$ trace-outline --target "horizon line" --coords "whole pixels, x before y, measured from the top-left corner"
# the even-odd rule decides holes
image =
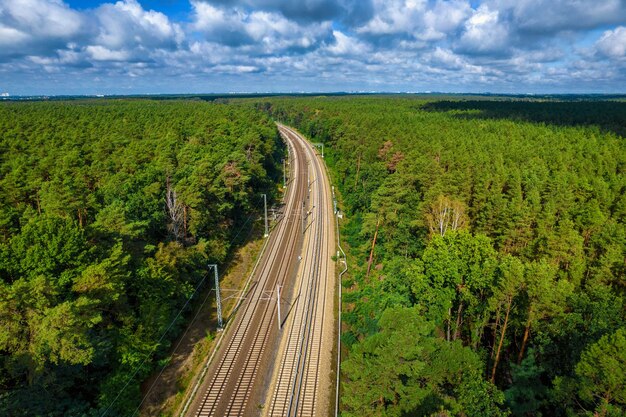
[[[139,93],[119,94],[115,93],[111,94],[101,93],[61,94],[24,94],[12,95],[7,92],[2,92],[0,96],[0,101],[10,101],[15,99],[42,98],[94,98],[159,97],[213,96],[217,97],[238,96],[278,96],[282,95],[295,96],[352,95],[426,95],[431,96],[444,95],[467,96],[487,96],[518,97],[522,96],[535,97],[578,96],[615,97],[626,97],[626,92],[609,93],[603,92],[589,92],[583,93],[561,92],[547,93],[525,92],[514,93],[510,92],[456,92],[434,91],[281,91],[277,92],[205,92],[183,93]]]

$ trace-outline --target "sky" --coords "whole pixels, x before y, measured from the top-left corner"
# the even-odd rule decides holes
[[[16,95],[287,92],[413,92],[572,93],[626,93],[626,0],[179,0],[122,0],[116,2],[93,0],[0,0],[0,91]]]

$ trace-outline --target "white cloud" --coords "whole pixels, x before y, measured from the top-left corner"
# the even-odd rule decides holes
[[[211,72],[221,73],[238,74],[251,73],[258,72],[259,68],[255,66],[247,65],[217,65],[211,68]]]
[[[500,12],[497,10],[492,10],[485,6],[480,6],[465,23],[464,31],[461,36],[459,42],[460,50],[471,53],[508,53],[507,47],[509,44],[509,33],[506,23],[500,20]]]
[[[256,42],[262,42],[268,44],[278,41],[287,41],[287,43],[293,42],[301,46],[308,47],[314,43],[314,39],[315,33],[308,34],[307,31],[303,30],[294,22],[288,20],[279,14],[264,12],[255,12],[247,16],[246,22],[242,22],[245,28],[245,32]]]
[[[30,56],[26,59],[38,65],[55,66],[72,65],[79,65],[84,62],[82,54],[78,52],[71,50],[60,50],[56,57],[34,56]]]
[[[288,50],[309,49],[320,44],[324,40],[332,36],[331,22],[316,22],[301,24],[288,19],[281,14],[276,12],[258,11],[248,12],[235,7],[216,7],[206,2],[192,1],[192,5],[194,9],[194,20],[191,26],[194,30],[202,32],[207,40],[237,47],[247,47],[247,51],[252,54],[265,54]]]
[[[449,50],[438,47],[432,52],[428,55],[432,63],[437,64],[441,64],[445,67],[449,69],[462,69],[467,66],[467,62],[463,59]]]
[[[31,38],[28,34],[17,29],[0,24],[0,45],[6,48],[18,44],[23,44]]]
[[[128,51],[122,50],[112,50],[100,45],[91,45],[86,47],[86,51],[90,57],[92,59],[96,61],[125,61],[129,59],[131,55]]]
[[[422,16],[426,10],[427,4],[427,0],[374,0],[374,17],[356,31],[360,33],[376,35],[385,35],[403,33],[412,33],[422,23]]]
[[[104,4],[94,11],[97,22],[97,35],[93,43],[114,49],[131,47],[139,45],[154,48],[174,48],[182,43],[185,34],[177,23],[171,23],[166,15],[152,10],[146,12],[136,0],[125,0],[112,4]]]
[[[60,0],[1,0],[0,5],[0,43],[3,47],[0,54],[17,60],[20,56],[50,58],[48,65],[86,65],[80,61],[149,61],[154,53],[160,49],[175,50],[183,44],[185,35],[179,24],[171,22],[165,14],[151,10],[144,10],[136,0],[127,0],[104,4],[96,9],[80,12],[72,9]]]
[[[216,7],[206,2],[192,0],[191,4],[192,4],[194,11],[194,21],[192,26],[195,30],[208,32],[215,30],[215,28],[226,26],[238,30],[242,29],[241,21],[243,17],[241,12],[236,9],[231,9],[233,13],[227,15],[225,9]]]
[[[425,0],[374,0],[374,15],[372,19],[357,29],[357,33],[379,36],[384,35],[408,35],[416,39],[427,41],[440,40],[454,35],[460,26],[470,13],[471,9],[468,0],[452,0],[448,1],[440,0],[432,2]]]
[[[60,0],[3,0],[0,6],[0,21],[10,20],[13,24],[15,28],[26,31],[34,37],[64,38],[68,38],[76,34],[81,28],[84,21],[81,14],[71,9]]]
[[[79,13],[71,9],[59,0],[2,0],[0,4],[0,45],[4,46],[0,51],[0,55],[19,56],[24,56],[32,54],[49,54],[69,40],[81,33],[84,28],[84,17]]]
[[[366,43],[362,42],[356,38],[349,36],[340,31],[334,30],[333,34],[335,41],[334,43],[326,47],[326,50],[333,55],[360,55],[368,52],[370,49]]]
[[[595,47],[598,52],[605,57],[614,58],[626,58],[626,27],[620,26],[613,30],[609,30],[604,32],[600,39],[596,42]]]
[[[454,72],[461,72],[464,74],[482,75],[486,73],[486,70],[481,66],[470,63],[467,59],[456,54],[452,50],[437,47],[433,52],[426,54],[425,58],[430,65],[432,67]]]
[[[622,0],[487,0],[486,4],[491,8],[511,15],[511,23],[520,30],[543,33],[571,30],[587,29],[609,24],[614,24],[626,20],[626,3]]]
[[[435,40],[453,36],[462,24],[471,13],[471,8],[468,2],[464,0],[454,0],[450,1],[437,1],[433,7],[426,11],[424,15],[424,33],[421,37],[424,39],[430,39]]]
[[[611,91],[622,91],[626,81],[626,0],[302,0],[190,0],[188,19],[178,20],[159,11],[146,9],[136,0],[109,0],[94,9],[74,10],[60,0],[0,0],[0,73],[15,86],[37,85],[53,73],[58,86],[89,85],[90,80],[107,81],[117,89],[119,79],[134,79],[126,86],[145,85],[148,91],[166,87],[170,91],[206,90],[208,79],[214,91],[229,90],[232,82],[249,90],[265,89],[254,83],[265,83],[275,89],[319,89],[332,84],[332,89],[425,90],[472,90],[502,86],[532,90],[535,85],[566,87],[570,85],[612,86]]]

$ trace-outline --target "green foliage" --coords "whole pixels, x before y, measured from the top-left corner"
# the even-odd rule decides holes
[[[449,343],[434,335],[434,326],[423,319],[418,308],[393,308],[385,310],[379,322],[380,331],[354,346],[349,359],[342,366],[348,381],[344,383],[343,403],[346,410],[343,415],[378,416],[428,415],[445,410],[449,415],[462,416],[503,416],[507,414],[498,407],[503,403],[503,396],[493,385],[483,380],[480,375],[481,361],[473,351],[457,342]]]
[[[0,107],[0,338],[0,415],[31,416],[99,415],[112,404],[110,415],[130,415],[140,401],[140,382],[164,359],[171,342],[179,333],[189,313],[185,311],[169,326],[202,281],[207,262],[222,262],[231,250],[236,232],[258,208],[262,191],[273,197],[282,151],[276,128],[269,118],[245,106],[184,102],[159,103],[147,101],[90,101],[67,103],[6,103]],[[173,211],[165,207],[168,191],[172,196]]]
[[[443,236],[435,236],[423,253],[421,259],[414,268],[424,271],[412,274],[412,287],[417,304],[423,306],[427,316],[442,328],[446,328],[448,340],[462,336],[462,323],[470,331],[474,331],[470,338],[476,345],[481,337],[485,319],[483,315],[484,305],[493,291],[497,264],[496,254],[488,238],[480,235],[474,236],[464,232],[458,233],[451,232]]]
[[[12,263],[5,264],[10,276],[28,275],[33,276],[37,275],[58,276],[80,267],[86,260],[87,245],[83,232],[73,221],[51,216],[38,216],[26,220],[26,224],[22,228],[20,233],[16,235],[10,240],[9,251]],[[71,277],[59,277],[61,281],[68,281]]]
[[[579,362],[576,367],[576,375],[579,383],[578,394],[584,402],[596,404],[595,408],[600,415],[605,414],[608,409],[615,415],[619,408],[622,413],[626,412],[626,328],[621,328],[612,334],[603,336],[599,341],[591,345],[588,349],[584,351]]]
[[[519,416],[571,416],[583,412],[581,405],[602,415],[622,415],[614,396],[602,405],[599,380],[610,382],[613,378],[580,374],[582,356],[590,363],[590,347],[622,326],[626,316],[624,297],[626,290],[626,144],[623,137],[626,105],[609,101],[441,100],[431,98],[374,96],[360,97],[272,98],[256,106],[326,146],[326,159],[348,216],[342,231],[351,267],[344,279],[344,340],[349,349],[347,356],[346,411],[356,414],[394,413],[398,415],[452,415],[457,409],[444,408],[415,411],[397,399],[406,396],[403,378],[392,372],[372,351],[413,354],[411,361],[426,363],[417,350],[429,345],[421,333],[419,347],[406,340],[396,343],[377,336],[387,331],[379,322],[389,309],[412,308],[431,328],[432,336],[450,344],[461,343],[482,359],[477,381],[465,394],[471,403],[479,404],[481,385],[492,381],[505,392],[510,411]],[[379,371],[397,387],[382,393],[373,388]],[[372,377],[359,390],[359,372],[369,372]],[[600,391],[590,394],[579,390],[581,384]],[[457,392],[469,383],[450,383]],[[379,396],[371,398],[366,384]]]
[[[545,404],[548,397],[548,390],[541,380],[543,370],[536,362],[534,349],[529,349],[528,353],[520,365],[512,365],[512,369],[511,373],[513,382],[510,388],[504,392],[507,403],[509,405],[514,416],[521,416],[534,415],[541,416],[540,410]]]

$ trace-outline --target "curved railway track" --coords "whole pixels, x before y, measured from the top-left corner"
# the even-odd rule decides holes
[[[263,387],[260,387],[256,378],[259,373],[267,372],[268,361],[263,360],[268,347],[273,347],[272,340],[276,340],[276,303],[272,296],[277,284],[285,286],[295,267],[301,245],[300,210],[296,210],[304,198],[306,190],[306,175],[302,173],[301,166],[305,158],[302,148],[290,143],[292,173],[285,202],[284,214],[270,235],[268,244],[255,275],[236,316],[227,328],[214,360],[209,366],[209,371],[186,415],[191,416],[243,416],[254,415],[263,393]],[[257,404],[251,404],[251,397],[256,397]]]
[[[333,347],[332,311],[327,308],[327,300],[333,301],[327,280],[335,277],[329,257],[334,246],[332,223],[329,216],[330,196],[327,179],[311,145],[289,128],[279,125],[279,130],[289,146],[291,175],[282,216],[271,233],[257,270],[234,318],[227,323],[224,335],[204,379],[198,387],[196,397],[192,399],[186,416],[252,416],[264,414],[275,416],[311,416],[319,414],[318,398],[320,382],[330,374],[330,364],[324,353],[324,342]],[[281,307],[289,311],[282,330],[278,332],[276,293],[276,285],[283,287]],[[306,231],[303,236],[303,217],[306,217]],[[276,389],[269,391],[271,383]]]
[[[334,271],[330,262],[332,239],[332,225],[330,212],[328,182],[312,147],[307,143],[294,131],[284,126],[279,126],[283,134],[291,139],[300,141],[305,147],[312,172],[309,219],[304,244],[303,263],[299,276],[299,291],[296,298],[297,302],[293,315],[287,327],[286,341],[281,352],[280,361],[275,372],[275,382],[267,415],[272,416],[304,416],[327,415],[326,405],[319,391],[320,386],[328,376],[330,365],[328,356],[323,354],[325,345],[330,351],[328,339],[332,339],[332,314],[328,314],[328,301],[332,301],[333,287],[328,281],[334,277]]]

